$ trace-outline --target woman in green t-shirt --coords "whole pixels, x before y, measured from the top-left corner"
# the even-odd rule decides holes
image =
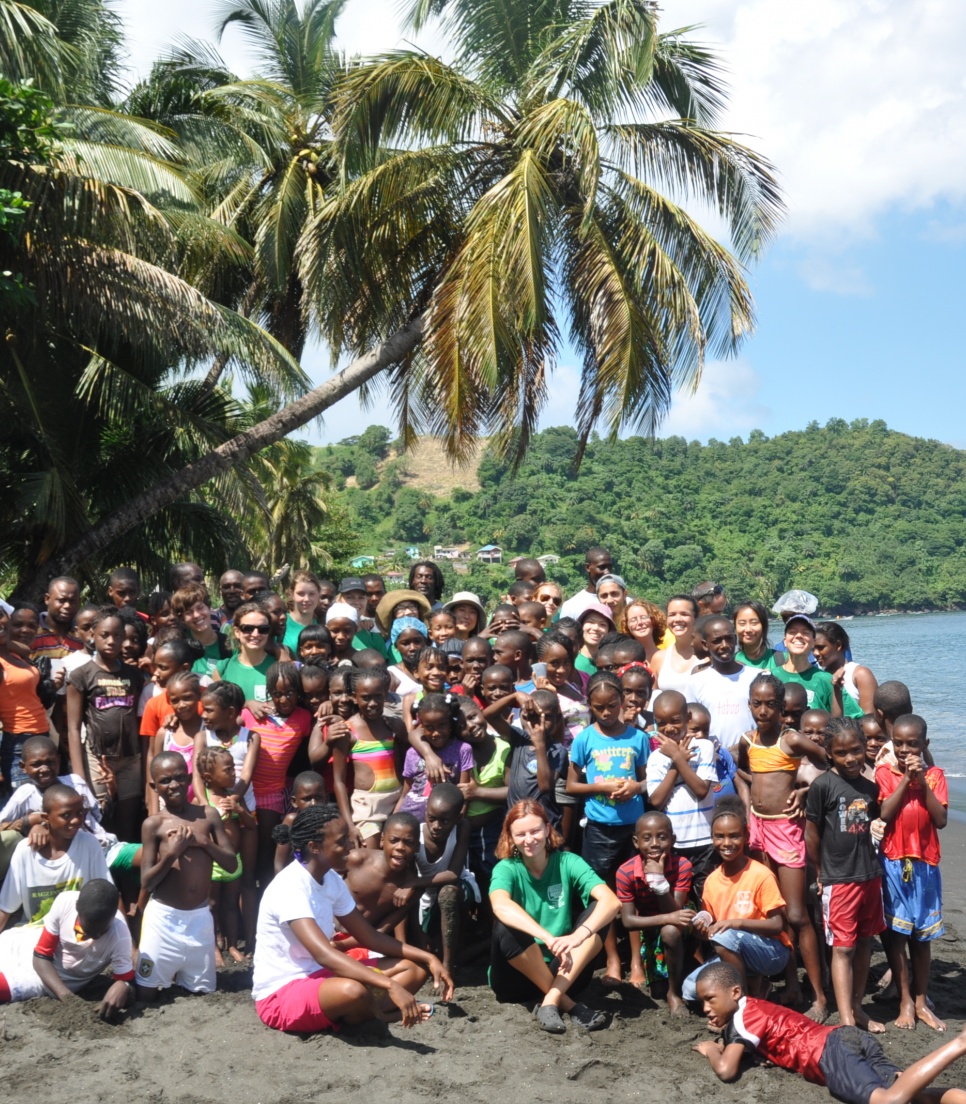
[[[748,601],[737,606],[732,617],[739,645],[739,649],[735,656],[736,661],[746,666],[767,670],[772,669],[775,652],[769,645],[767,640],[769,625],[768,613],[764,606],[756,601]]]
[[[815,642],[815,626],[811,618],[802,614],[795,614],[785,623],[784,644],[786,651],[785,663],[772,662],[772,672],[784,683],[797,682],[805,688],[809,709],[818,709],[833,713],[833,693],[831,676],[812,663],[809,658]]]
[[[242,689],[245,699],[245,705],[257,720],[262,720],[272,712],[266,685],[266,675],[275,659],[266,650],[271,628],[270,618],[260,602],[247,602],[239,606],[234,615],[231,631],[235,641],[236,651],[231,657],[218,663],[212,677],[214,681],[227,681],[235,683]]]
[[[492,873],[489,896],[495,919],[491,947],[490,985],[500,1003],[541,1001],[536,1013],[541,1029],[557,1035],[567,1030],[560,1012],[568,1012],[572,1021],[589,1031],[606,1026],[606,1015],[570,998],[569,991],[579,992],[591,979],[595,960],[603,947],[599,932],[607,927],[621,910],[616,896],[581,857],[562,850],[563,840],[550,824],[543,806],[533,800],[522,800],[509,809],[495,853],[499,860]],[[584,909],[575,918],[573,897],[579,899]]]

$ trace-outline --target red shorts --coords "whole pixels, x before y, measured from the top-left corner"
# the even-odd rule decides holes
[[[321,968],[308,976],[291,980],[267,997],[255,1002],[256,1011],[263,1023],[272,1028],[283,1031],[312,1033],[326,1030],[339,1031],[339,1025],[330,1020],[319,1006],[319,990],[321,981],[338,976],[326,968]],[[357,954],[350,950],[351,957],[376,968],[376,960],[358,958]],[[359,948],[364,954],[368,955],[364,948]]]
[[[783,817],[773,818],[758,817],[752,810],[749,821],[749,849],[764,853],[778,865],[799,869],[804,868],[806,864],[806,853],[804,839],[804,819]]]
[[[866,882],[824,885],[822,893],[822,909],[827,945],[834,947],[854,947],[858,938],[874,937],[885,929],[882,895],[881,878],[876,878]]]

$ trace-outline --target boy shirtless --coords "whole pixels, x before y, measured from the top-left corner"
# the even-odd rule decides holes
[[[349,853],[345,880],[362,915],[378,930],[404,941],[406,920],[418,900],[413,891],[417,888],[415,859],[420,843],[420,824],[414,815],[400,812],[391,814],[384,823],[381,849],[357,848]],[[339,949],[347,950],[357,945],[349,936],[338,940]]]
[[[138,1000],[153,1001],[160,990],[176,982],[190,992],[214,992],[216,983],[214,922],[208,905],[213,862],[230,874],[236,870],[237,858],[217,809],[187,803],[190,776],[184,757],[176,752],[165,752],[155,757],[150,766],[151,786],[163,800],[166,811],[146,819],[142,829],[143,854],[141,872],[142,888],[151,895],[144,911],[136,985]]]

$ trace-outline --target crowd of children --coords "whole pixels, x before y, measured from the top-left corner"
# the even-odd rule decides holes
[[[433,1012],[412,996],[429,976],[445,998],[461,965],[483,959],[498,1000],[536,999],[538,1025],[549,1033],[605,1027],[607,1017],[575,999],[596,965],[604,987],[646,987],[678,1018],[702,1008],[723,1038],[697,1046],[721,1078],[732,1079],[749,1048],[857,1102],[905,1104],[966,1049],[962,1036],[900,1075],[867,1038],[886,1029],[865,1008],[873,946],[880,939],[890,967],[882,995],[898,999],[897,1028],[946,1028],[929,998],[930,946],[943,932],[939,832],[947,823],[945,774],[932,761],[926,728],[902,682],[882,682],[850,660],[844,631],[792,610],[785,618],[782,649],[767,645],[768,616],[758,603],[744,603],[728,618],[720,586],[670,598],[664,611],[629,597],[605,549],[587,553],[587,587],[566,602],[536,561],[519,561],[516,581],[489,617],[469,591],[444,604],[442,575],[431,562],[414,565],[408,589],[386,592],[379,576],[343,579],[338,586],[299,570],[283,602],[260,573],[225,572],[216,609],[197,564],[175,565],[171,592],[153,592],[143,614],[139,579],[128,567],[111,574],[105,604],[83,606],[74,579],[53,579],[42,608],[23,602],[0,614],[0,709],[5,797],[0,819],[0,1003],[46,994],[65,1000],[110,965],[114,980],[98,1008],[105,1017],[176,984],[192,993],[212,993],[220,965],[253,962],[255,1007],[265,1023],[286,1030],[318,1030],[375,1016],[412,1026]],[[781,1008],[766,999],[778,981]],[[830,1029],[831,996],[841,1027]]]

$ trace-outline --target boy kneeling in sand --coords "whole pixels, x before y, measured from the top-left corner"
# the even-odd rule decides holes
[[[152,894],[144,910],[137,975],[137,999],[152,1002],[160,988],[168,988],[175,982],[193,993],[211,993],[216,986],[214,921],[208,905],[213,863],[233,874],[238,861],[217,809],[187,803],[190,778],[185,758],[177,752],[163,752],[150,762],[151,786],[163,800],[166,811],[146,819],[142,829],[143,851],[141,873],[143,890]]]
[[[70,999],[109,964],[114,980],[97,1009],[100,1018],[109,1019],[132,1002],[134,975],[131,939],[127,924],[118,909],[118,894],[114,883],[103,878],[86,881],[81,891],[66,891],[58,895],[46,916],[39,934],[37,927],[23,926],[0,935],[0,1003],[26,1000],[47,994],[63,1002]]]
[[[778,1067],[802,1074],[807,1081],[826,1086],[834,1097],[850,1104],[908,1104],[912,1101],[942,1104],[966,1104],[966,1091],[959,1089],[930,1089],[931,1084],[950,1064],[966,1054],[966,1030],[903,1071],[888,1059],[877,1041],[855,1026],[832,1027],[821,1025],[793,1010],[771,1002],[746,996],[739,972],[727,962],[717,962],[704,967],[697,980],[697,992],[711,1027],[723,1030],[721,1039],[697,1043],[693,1049],[706,1056],[720,1081],[736,1081],[744,1053],[756,1053]]]

